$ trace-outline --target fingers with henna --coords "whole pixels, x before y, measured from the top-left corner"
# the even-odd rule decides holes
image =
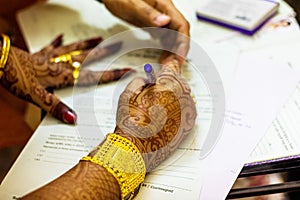
[[[77,120],[77,116],[76,114],[72,109],[62,102],[61,102],[59,98],[53,94],[48,92],[44,87],[40,85],[36,85],[36,87],[32,89],[31,98],[32,102],[36,104],[57,119],[67,124],[75,124],[76,120]]]
[[[141,92],[146,85],[147,81],[145,79],[141,78],[135,78],[128,84],[126,88],[121,95],[119,99],[119,100],[123,100],[127,102],[133,95],[138,94]]]
[[[54,54],[58,56],[54,56],[49,60],[52,62],[61,62],[61,58],[69,56],[71,58],[69,58],[72,62],[76,62],[83,63],[82,67],[83,66],[87,66],[85,65],[93,61],[98,60],[111,55],[115,53],[121,49],[122,44],[123,43],[119,41],[105,46],[104,47],[100,46],[98,46],[92,49],[84,50],[79,49],[67,52],[67,53],[62,54],[58,55],[56,49]],[[89,43],[93,43],[96,41],[94,40],[90,40]],[[58,58],[58,61],[55,60]]]
[[[39,51],[33,54],[34,55],[47,54],[51,54],[51,53],[53,50],[54,49],[62,45],[63,39],[63,34],[58,35],[48,46],[47,46],[43,48]]]
[[[82,86],[86,86],[96,84],[108,83],[114,81],[118,80],[127,76],[130,74],[135,72],[136,71],[130,68],[124,68],[122,69],[117,69],[106,71],[97,71],[81,70],[80,73],[78,80],[77,85]]]
[[[72,59],[81,63],[88,63],[94,61],[99,60],[105,57],[107,57],[117,52],[121,49],[122,45],[122,42],[120,41],[104,46],[98,46],[93,49],[90,49],[82,52],[81,54],[72,56]]]
[[[73,51],[84,50],[91,49],[95,47],[104,40],[103,39],[102,37],[95,37],[90,39],[77,42],[67,45],[63,46],[59,46],[59,47],[53,50],[52,55],[53,57],[68,53]],[[51,43],[52,44],[53,44],[55,40]]]
[[[65,104],[60,101],[58,104],[56,104],[52,110],[50,110],[51,115],[63,122],[69,124],[75,124],[77,119],[77,116],[75,112]]]

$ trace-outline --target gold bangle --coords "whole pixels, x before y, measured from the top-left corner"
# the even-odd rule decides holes
[[[129,140],[119,135],[113,133],[109,133],[105,141],[102,145],[97,147],[97,153],[93,156],[86,156],[81,160],[90,161],[103,167],[115,177],[119,184],[121,193],[121,199],[126,200],[133,199],[138,192],[141,184],[145,180],[146,169],[144,161],[137,147]]]
[[[0,79],[1,79],[4,73],[3,69],[5,68],[7,62],[10,49],[10,40],[8,36],[4,34],[1,34],[2,38],[3,38],[3,42],[1,55],[0,62]]]

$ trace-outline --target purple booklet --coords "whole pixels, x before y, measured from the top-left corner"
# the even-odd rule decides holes
[[[235,30],[248,35],[253,35],[257,31],[272,17],[277,13],[279,7],[279,3],[271,0],[200,0],[196,9],[196,14],[198,19],[228,28]]]

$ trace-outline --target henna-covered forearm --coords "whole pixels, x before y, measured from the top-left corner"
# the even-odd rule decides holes
[[[98,165],[91,162],[84,161],[80,161],[76,166],[60,177],[44,186],[28,194],[20,199],[25,200],[33,200],[37,199],[41,200],[66,199],[70,200],[75,199],[83,199],[90,200],[88,199],[111,200],[120,199],[120,189],[117,180],[104,168]]]

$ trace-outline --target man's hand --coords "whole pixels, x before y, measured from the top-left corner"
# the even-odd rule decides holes
[[[171,0],[103,0],[103,2],[107,8],[111,13],[120,18],[136,26],[141,27],[157,27],[166,28],[174,31],[164,31],[164,30],[157,32],[157,31],[149,33],[155,38],[159,38],[163,46],[168,49],[173,51],[171,52],[166,52],[162,55],[161,59],[161,63],[165,64],[175,59],[179,61],[181,65],[184,61],[189,49],[189,43],[190,29],[188,21],[184,17],[178,10],[174,5]]]

